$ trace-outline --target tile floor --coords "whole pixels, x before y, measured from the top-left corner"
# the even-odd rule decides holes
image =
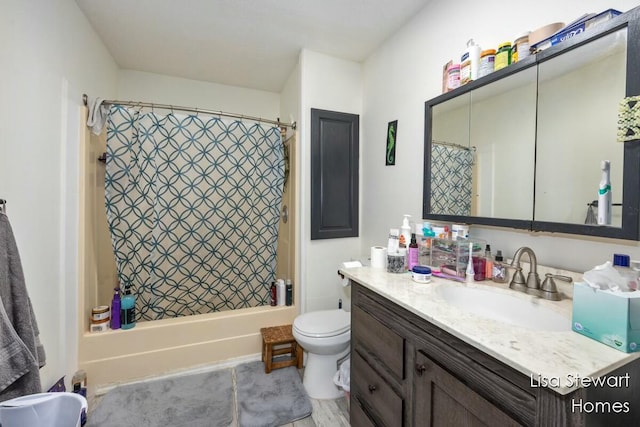
[[[350,426],[349,417],[349,413],[347,406],[346,397],[333,400],[319,400],[311,399],[313,410],[311,416],[287,425],[283,427],[346,427]]]

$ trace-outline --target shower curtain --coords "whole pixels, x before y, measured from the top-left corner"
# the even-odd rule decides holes
[[[284,160],[280,129],[254,123],[246,124],[241,121],[226,121],[214,116],[169,114],[165,115],[115,105],[110,108],[107,129],[107,158],[105,188],[107,217],[121,288],[129,288],[136,297],[137,320],[151,320],[265,305],[269,303],[269,287],[275,276],[279,216],[284,180]]]
[[[431,157],[431,212],[435,214],[462,215],[467,216],[471,215],[472,185],[473,152],[467,148],[444,145],[438,145],[435,141],[432,145]]]

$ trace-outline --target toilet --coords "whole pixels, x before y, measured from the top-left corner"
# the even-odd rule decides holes
[[[316,399],[335,399],[343,396],[344,392],[333,383],[333,377],[338,370],[338,362],[348,354],[350,349],[350,313],[341,309],[310,312],[300,315],[294,319],[292,330],[293,335],[297,342],[307,353],[306,362],[303,377],[303,384],[309,397]]]

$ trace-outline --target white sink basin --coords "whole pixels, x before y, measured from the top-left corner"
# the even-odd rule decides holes
[[[522,298],[518,295],[476,288],[462,286],[442,285],[436,289],[439,294],[447,303],[467,312],[495,320],[534,330],[545,331],[571,331],[571,319],[541,304],[538,298]]]

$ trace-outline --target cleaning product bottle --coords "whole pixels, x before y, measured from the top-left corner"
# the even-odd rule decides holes
[[[134,327],[136,323],[135,314],[135,296],[132,295],[129,287],[125,285],[125,292],[124,297],[121,298],[121,312],[120,316],[121,326],[122,329],[130,329]]]
[[[110,326],[112,330],[121,328],[120,314],[121,312],[121,304],[120,291],[119,287],[114,289],[114,294],[111,305],[111,311]]]
[[[410,272],[414,266],[419,265],[419,250],[416,238],[416,234],[412,233],[408,251],[408,268]]]
[[[602,173],[599,185],[598,200],[598,212],[597,221],[598,225],[611,225],[611,193],[610,170],[610,160],[602,160],[600,165]]]
[[[399,244],[400,248],[404,247],[407,248],[410,242],[411,236],[411,227],[409,221],[410,215],[405,213],[401,229]]]

